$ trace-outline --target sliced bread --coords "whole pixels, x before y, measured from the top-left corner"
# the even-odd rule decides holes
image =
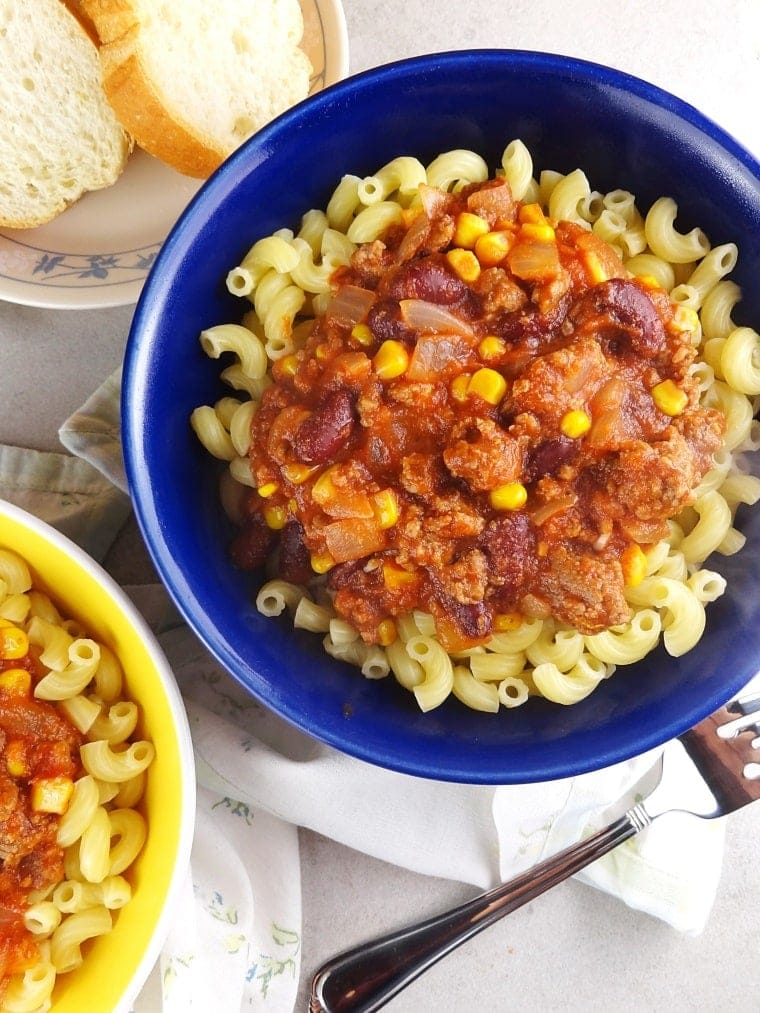
[[[0,7],[0,161],[0,227],[29,228],[48,222],[87,192],[113,184],[124,168],[131,148],[131,139],[120,125],[103,91],[97,49],[79,22],[59,0],[2,0]]]
[[[80,0],[99,35],[104,88],[121,122],[142,148],[186,175],[205,178],[255,130],[307,95],[311,65],[299,46],[303,33],[303,17],[297,0]]]

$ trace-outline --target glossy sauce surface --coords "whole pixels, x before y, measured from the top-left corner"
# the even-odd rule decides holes
[[[249,496],[247,521],[232,550],[238,565],[256,568],[276,548],[280,575],[301,584],[326,571],[336,608],[369,642],[383,641],[384,622],[419,608],[434,615],[439,638],[449,650],[483,641],[506,615],[554,617],[589,634],[626,620],[624,554],[658,541],[710,466],[725,424],[721,414],[698,406],[698,386],[688,370],[695,356],[691,335],[666,293],[647,280],[630,279],[616,252],[580,224],[547,221],[536,206],[516,203],[504,182],[490,181],[451,195],[423,186],[421,210],[379,240],[358,248],[349,267],[337,272],[334,298],[299,352],[277,362],[252,424],[251,468],[259,492]],[[462,222],[474,215],[504,241],[506,253],[494,264],[460,241]],[[653,392],[665,381],[681,401],[677,411],[662,410]]]
[[[55,842],[60,816],[53,813],[36,811],[32,802],[33,785],[41,780],[77,777],[81,772],[79,757],[80,734],[51,703],[36,699],[29,693],[0,686],[0,996],[4,978],[35,963],[38,958],[37,948],[22,921],[31,894],[41,891],[63,879],[63,849]],[[26,656],[17,660],[0,660],[0,673],[21,669],[30,672],[33,681],[39,674],[32,647]]]

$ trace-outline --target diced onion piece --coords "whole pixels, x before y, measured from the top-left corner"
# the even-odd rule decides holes
[[[420,337],[416,343],[406,375],[411,380],[426,382],[454,373],[458,374],[468,364],[471,354],[471,348],[467,341],[457,334],[428,334]]]
[[[434,218],[437,214],[441,212],[448,202],[448,197],[446,193],[437,187],[430,186],[426,184],[422,184],[419,189],[420,201],[428,219]]]
[[[450,310],[438,304],[418,299],[406,299],[399,302],[402,318],[407,325],[423,333],[454,334],[473,336],[471,324]]]
[[[554,242],[529,242],[521,241],[513,245],[507,256],[509,266],[513,274],[522,279],[536,281],[554,278],[559,272],[560,264],[557,246]]]
[[[568,494],[561,496],[539,505],[530,511],[531,520],[535,526],[539,527],[551,517],[558,513],[563,512],[575,505],[577,498],[574,494]]]
[[[343,519],[327,525],[324,529],[325,536],[329,553],[333,560],[338,563],[359,559],[385,548],[386,540],[385,532],[378,527],[376,521],[367,521],[359,518]]]
[[[375,295],[372,291],[353,285],[344,285],[338,291],[327,307],[325,315],[328,320],[339,320],[347,324],[354,324],[363,320],[375,300]]]

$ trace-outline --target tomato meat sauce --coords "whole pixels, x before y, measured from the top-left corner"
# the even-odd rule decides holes
[[[687,505],[721,443],[725,422],[721,413],[700,406],[698,385],[688,369],[695,358],[691,320],[652,279],[631,279],[616,251],[580,224],[547,220],[538,205],[515,202],[506,181],[492,180],[451,194],[423,185],[419,209],[403,211],[404,223],[355,251],[349,266],[336,271],[331,302],[301,349],[274,362],[273,379],[253,417],[250,462],[256,490],[246,500],[244,525],[231,547],[236,564],[253,569],[270,557],[282,578],[305,584],[324,573],[337,611],[369,642],[388,642],[395,618],[420,608],[434,616],[439,638],[449,651],[477,644],[518,617],[553,617],[589,635],[627,620],[626,584],[640,579],[644,550],[667,534],[667,521]]]
[[[32,897],[64,879],[63,850],[56,842],[62,799],[68,798],[73,780],[82,774],[79,757],[82,736],[51,703],[33,698],[33,685],[43,672],[37,666],[33,646],[20,657],[0,658],[0,1001],[8,977],[34,965],[39,959],[39,952],[22,919]],[[5,643],[7,631],[21,632],[0,620],[0,642]],[[0,650],[0,655],[19,652]]]

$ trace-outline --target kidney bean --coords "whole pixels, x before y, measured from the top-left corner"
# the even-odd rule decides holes
[[[398,302],[386,299],[377,301],[370,309],[367,316],[367,323],[375,338],[380,342],[391,339],[410,343],[414,341],[415,333],[401,318]]]
[[[557,336],[566,314],[569,300],[565,295],[546,313],[542,313],[533,306],[501,313],[492,320],[489,326],[490,331],[526,352],[537,354],[553,342]]]
[[[393,300],[416,299],[443,305],[451,305],[464,299],[469,291],[467,284],[454,273],[443,257],[432,255],[428,258],[410,261],[400,266],[388,283],[384,294]]]
[[[280,532],[278,568],[281,578],[299,584],[306,584],[314,575],[311,565],[310,554],[304,540],[304,529],[299,521],[294,519],[287,522]]]
[[[294,441],[295,451],[300,461],[309,464],[319,464],[327,462],[349,438],[354,424],[354,396],[345,386],[329,390],[314,410],[297,428]]]
[[[465,604],[449,598],[444,604],[446,611],[464,638],[477,639],[490,632],[490,617],[484,602]]]
[[[524,475],[527,481],[534,481],[546,475],[554,473],[562,464],[566,463],[573,457],[577,447],[577,442],[563,435],[556,438],[544,440],[529,452],[524,469]]]
[[[644,291],[630,280],[614,278],[600,284],[586,292],[570,310],[569,316],[578,330],[594,333],[613,345],[622,345],[647,358],[654,357],[665,345],[664,327],[655,307]]]
[[[269,553],[273,540],[273,532],[266,525],[260,514],[255,514],[247,520],[245,524],[233,539],[230,546],[230,556],[234,566],[244,570],[253,570],[263,565]]]
[[[363,560],[356,560],[347,562],[340,563],[333,567],[328,573],[327,584],[331,590],[339,590],[351,586],[355,576],[360,572],[364,564]]]
[[[488,562],[493,584],[499,587],[499,597],[508,599],[533,576],[537,568],[537,562],[534,530],[529,518],[524,513],[516,512],[493,519],[480,534],[479,543],[488,558]]]

